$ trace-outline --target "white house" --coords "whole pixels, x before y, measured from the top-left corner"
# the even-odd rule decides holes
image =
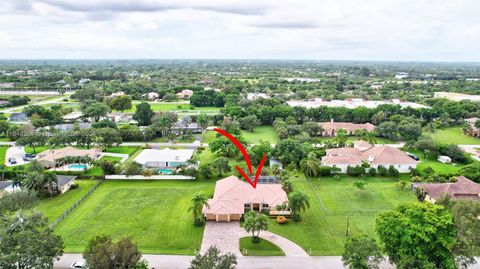
[[[322,165],[326,166],[339,168],[341,173],[346,173],[348,166],[359,166],[366,162],[372,167],[376,169],[381,166],[387,168],[392,165],[395,168],[401,173],[408,173],[411,169],[416,168],[418,162],[409,156],[404,152],[396,148],[388,146],[373,146],[363,141],[357,141],[352,148],[348,147],[340,148],[328,149],[325,156],[321,160]]]
[[[179,166],[186,165],[188,161],[192,158],[195,149],[173,149],[167,148],[165,149],[144,149],[134,160],[145,168],[174,168]]]

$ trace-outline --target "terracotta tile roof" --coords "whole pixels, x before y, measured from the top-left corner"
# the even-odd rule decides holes
[[[415,184],[414,186],[424,189],[427,194],[432,198],[436,200],[445,194],[449,196],[454,199],[465,199],[480,200],[480,185],[463,176],[458,176],[456,182],[452,183],[423,183]]]
[[[411,164],[417,164],[418,162],[411,158],[404,152],[396,148],[388,146],[376,146],[363,150],[356,148],[352,148],[346,147],[342,148],[328,149],[325,156],[321,159],[324,165],[344,164],[354,165],[358,165],[362,163],[362,161],[367,161],[373,165],[380,165]]]
[[[59,149],[49,149],[42,152],[38,154],[38,160],[41,161],[51,162],[55,162],[55,160],[60,159],[66,157],[80,157],[89,156],[93,158],[101,152],[101,150],[99,149],[94,148],[90,149],[80,149],[68,146],[68,147],[63,148]]]
[[[235,176],[230,176],[216,182],[215,191],[213,198],[208,200],[209,207],[205,206],[203,210],[205,214],[244,214],[244,204],[249,203],[261,203],[268,204],[271,208],[283,203],[288,200],[286,193],[281,188],[281,184],[257,184],[255,189],[246,182]]]
[[[375,129],[375,125],[369,123],[361,124],[357,124],[349,122],[320,122],[319,124],[324,130],[324,132],[330,132],[333,130],[337,131],[335,130],[343,129],[349,133],[354,132],[357,130],[364,129],[369,131],[373,131]]]

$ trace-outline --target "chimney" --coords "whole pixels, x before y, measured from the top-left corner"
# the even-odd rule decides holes
[[[333,123],[334,121],[334,119],[332,117],[330,122]]]
[[[369,162],[373,162],[374,160],[374,156],[373,155],[369,155],[368,160]]]

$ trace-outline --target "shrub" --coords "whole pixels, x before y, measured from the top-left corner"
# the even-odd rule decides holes
[[[143,172],[143,176],[148,177],[152,176],[153,173],[151,169],[145,169]]]
[[[402,191],[405,191],[407,188],[407,182],[403,181],[399,181],[397,184],[397,188]]]
[[[203,218],[196,218],[194,221],[194,226],[195,226],[199,227],[204,225],[205,221]]]
[[[428,167],[427,167],[422,171],[426,174],[429,175],[434,173],[433,167],[432,169],[429,165]]]
[[[74,185],[73,183],[70,187],[70,189],[78,189],[79,187],[79,186],[76,182]]]
[[[398,177],[399,175],[399,171],[392,165],[390,165],[388,169],[388,175],[392,177]]]
[[[417,168],[411,168],[410,171],[410,175],[413,176],[419,176],[419,172]]]
[[[371,167],[370,167],[368,171],[369,176],[376,176],[377,172],[375,168]]]
[[[377,171],[380,176],[387,176],[388,174],[388,170],[383,166],[378,166]]]
[[[347,174],[351,176],[355,176],[357,177],[363,175],[365,171],[365,168],[361,166],[348,166],[347,169]]]
[[[320,168],[319,166],[319,170],[318,172],[319,176],[330,176],[332,173],[332,168],[327,166],[321,166]]]
[[[277,216],[276,221],[278,224],[286,224],[288,221],[288,219],[284,216]]]

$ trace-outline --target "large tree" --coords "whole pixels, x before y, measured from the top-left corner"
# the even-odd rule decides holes
[[[36,205],[38,201],[36,192],[27,190],[22,190],[20,191],[16,191],[4,194],[0,199],[0,213],[10,212],[14,212],[21,209],[31,209]]]
[[[143,102],[136,106],[136,110],[133,116],[133,119],[137,121],[140,126],[147,126],[151,124],[154,113],[149,103],[145,102]]]
[[[123,111],[131,109],[132,105],[131,99],[130,96],[126,95],[122,95],[120,96],[114,97],[110,102],[110,107],[114,110],[121,111],[123,114]]]
[[[86,261],[90,269],[106,269],[129,268],[134,268],[140,263],[141,254],[136,245],[128,238],[124,238],[117,242],[113,242],[110,236],[101,235],[90,239],[83,253],[83,257]]]
[[[210,120],[208,116],[204,113],[202,113],[197,116],[197,124],[201,127],[202,131],[202,134],[206,133],[205,132],[205,130],[208,126],[210,122]]]
[[[273,156],[274,156],[285,164],[293,163],[297,166],[300,160],[307,156],[307,151],[306,147],[296,140],[294,139],[288,138],[280,141],[275,147],[273,151]]]
[[[36,153],[36,147],[40,147],[45,145],[48,139],[47,136],[42,133],[38,132],[34,132],[29,134],[28,134],[19,138],[16,142],[17,145],[22,146],[30,146],[33,150],[34,153]]]
[[[321,164],[320,160],[318,159],[314,153],[310,153],[308,157],[304,159],[302,159],[300,163],[300,167],[302,171],[305,175],[310,177],[314,177],[318,175],[320,170]]]
[[[231,253],[227,253],[222,255],[216,246],[212,246],[203,254],[197,253],[194,258],[191,262],[189,269],[234,269],[237,264],[237,260],[235,255]]]
[[[217,172],[219,176],[223,176],[224,173],[227,173],[231,171],[231,168],[228,161],[228,158],[224,157],[220,157],[216,159],[215,159],[212,164],[212,168]]]
[[[110,109],[107,105],[101,102],[88,102],[82,106],[82,111],[84,115],[82,116],[86,117],[90,117],[93,118],[96,123],[101,117],[105,117],[108,113]]]
[[[244,215],[244,227],[247,232],[252,233],[252,241],[257,242],[259,241],[259,235],[261,231],[265,231],[268,230],[269,222],[269,218],[265,215],[254,211],[250,211],[245,214]]]
[[[63,243],[61,237],[54,234],[52,229],[48,227],[48,222],[46,218],[42,217],[41,213],[37,213],[28,215],[20,211],[15,214],[0,218],[0,268],[11,269],[27,269],[31,268],[42,269],[48,269],[53,268],[53,262],[63,254]]]
[[[345,249],[342,258],[343,264],[350,269],[375,269],[379,268],[379,263],[383,260],[383,256],[377,243],[374,239],[365,235],[358,236],[352,236],[348,237],[345,243]]]
[[[394,209],[380,214],[376,220],[376,230],[379,237],[385,247],[385,253],[389,256],[389,261],[395,264],[399,269],[414,268],[456,268],[454,255],[452,251],[456,240],[456,230],[452,215],[446,207],[425,203],[420,203],[403,204]]]

